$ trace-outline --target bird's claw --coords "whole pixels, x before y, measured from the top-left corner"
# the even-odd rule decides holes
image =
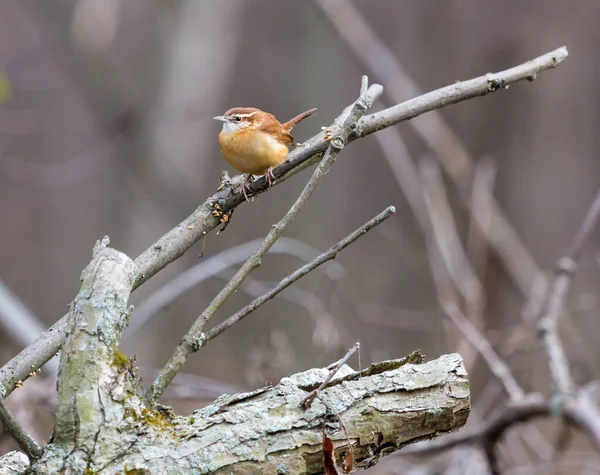
[[[273,168],[271,167],[269,167],[266,173],[266,180],[267,178],[268,187],[271,188],[272,184],[272,182],[276,180],[276,178],[273,173]]]

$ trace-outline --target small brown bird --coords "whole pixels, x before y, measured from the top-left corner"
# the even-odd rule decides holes
[[[223,122],[223,127],[218,138],[221,152],[228,163],[237,170],[249,174],[243,184],[244,193],[251,176],[265,174],[270,186],[272,176],[272,168],[282,163],[286,160],[290,147],[295,142],[290,132],[300,121],[315,114],[317,109],[310,109],[282,124],[271,114],[256,108],[248,107],[237,107],[229,110],[223,115],[213,118]]]

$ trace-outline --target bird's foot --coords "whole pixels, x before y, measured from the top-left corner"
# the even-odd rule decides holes
[[[248,196],[246,190],[250,191],[249,186],[249,184],[253,182],[254,178],[252,174],[248,174],[245,180],[243,181],[242,186],[242,191],[244,195],[246,201],[250,202],[251,201]],[[253,196],[252,199],[254,198]]]
[[[273,173],[273,167],[269,167],[265,175],[267,180],[268,186],[270,188],[272,187],[272,183],[276,180],[276,178]]]

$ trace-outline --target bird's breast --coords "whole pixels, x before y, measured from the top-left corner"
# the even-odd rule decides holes
[[[222,153],[227,162],[234,168],[243,173],[250,173],[256,175],[261,175],[265,173],[269,167],[274,167],[285,161],[288,154],[288,147],[280,142],[273,136],[257,130],[248,129],[234,132],[226,132],[224,129],[219,135],[219,145]]]

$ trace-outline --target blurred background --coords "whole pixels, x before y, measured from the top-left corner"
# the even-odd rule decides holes
[[[317,133],[357,97],[362,73],[387,88],[375,111],[444,85],[514,66],[565,44],[571,54],[562,66],[487,97],[461,103],[395,127],[393,132],[361,139],[346,148],[318,190],[274,252],[213,319],[219,322],[309,259],[350,233],[388,205],[395,205],[397,214],[339,255],[336,261],[313,273],[194,355],[165,400],[184,414],[224,392],[253,389],[289,374],[336,361],[356,340],[361,342],[361,364],[404,356],[419,347],[430,359],[451,351],[472,352],[441,311],[426,242],[436,239],[422,218],[452,213],[453,226],[442,228],[436,238],[462,244],[467,258],[455,285],[466,310],[506,360],[526,390],[547,391],[550,387],[544,358],[529,314],[544,278],[567,247],[600,183],[600,108],[599,3],[593,0],[476,1],[380,0],[282,2],[277,0],[3,0],[0,4],[0,273],[4,294],[19,300],[35,322],[20,326],[5,315],[0,328],[0,358],[4,363],[35,338],[40,330],[64,315],[79,286],[79,275],[89,261],[95,240],[109,234],[112,246],[135,258],[216,191],[222,169],[231,172],[216,145],[220,124],[211,118],[234,106],[253,106],[274,113],[282,122],[313,106],[319,114],[297,126],[293,135],[299,143]],[[137,359],[147,387],[191,324],[255,245],[237,248],[263,236],[285,213],[311,175],[306,171],[238,209],[225,233],[207,236],[203,259],[199,244],[136,291],[132,301],[146,311],[121,345],[122,352]],[[597,232],[583,255],[565,310],[565,343],[577,382],[598,378],[600,325],[597,319],[600,278]],[[533,431],[512,434],[503,444],[503,464],[513,473],[543,473],[554,453],[551,432],[532,426]],[[466,360],[471,379],[474,419],[487,416],[505,397],[481,360],[472,354]],[[470,209],[490,215],[492,193],[507,226],[489,232],[516,231],[508,247],[523,243],[508,261],[475,229]],[[206,263],[209,276],[158,309],[146,300],[186,270]],[[554,473],[600,473],[600,461],[576,438]],[[30,421],[42,440],[50,431],[53,382],[27,402],[40,413]],[[375,473],[406,473],[423,463],[434,473],[437,461],[408,461],[395,456],[371,470]],[[409,164],[422,175],[425,198],[406,198],[420,182],[406,179],[398,163]],[[442,172],[436,163],[454,163],[459,157],[472,163],[473,171]],[[228,270],[210,270],[225,258],[236,262]]]

